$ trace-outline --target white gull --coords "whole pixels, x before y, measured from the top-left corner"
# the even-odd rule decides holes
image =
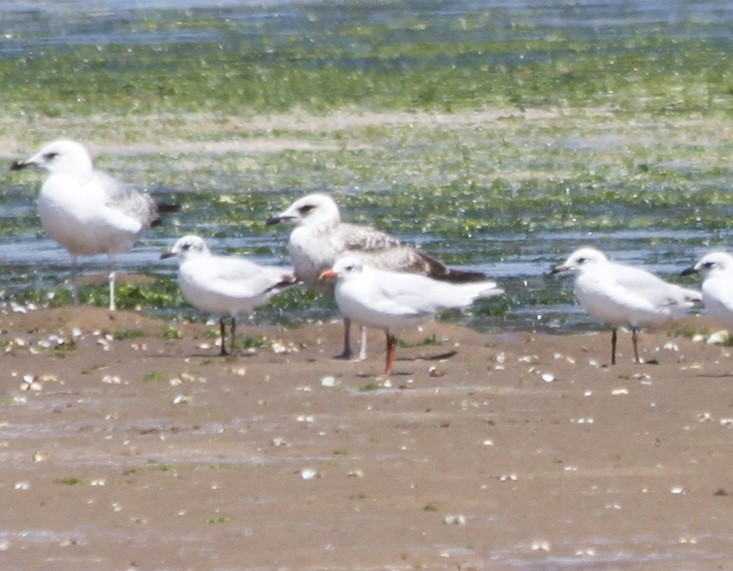
[[[609,324],[613,327],[611,343],[611,365],[616,363],[617,328],[627,326],[631,329],[635,362],[639,363],[637,331],[645,326],[656,325],[681,317],[697,302],[702,300],[700,292],[668,283],[648,271],[635,267],[610,261],[603,252],[588,246],[574,251],[564,263],[554,268],[552,273],[569,271],[575,273],[574,290],[576,298],[585,311],[593,317]]]
[[[443,309],[457,309],[466,307],[479,297],[490,297],[504,293],[494,281],[487,281],[458,284],[435,280],[419,274],[388,271],[372,268],[353,256],[338,258],[332,268],[322,272],[320,276],[322,280],[336,279],[335,298],[340,311],[349,318],[366,325],[383,329],[386,334],[386,362],[384,375],[391,375],[396,354],[397,331],[403,328],[417,325],[433,318],[436,312]]]
[[[109,277],[110,296],[109,309],[115,311],[115,276],[114,267],[116,254],[129,251],[140,234],[149,228],[158,218],[158,210],[152,198],[94,168],[88,152],[80,143],[69,140],[56,140],[46,145],[36,154],[26,160],[13,162],[12,171],[32,166],[48,171],[48,176],[42,186],[37,201],[37,209],[42,226],[49,236],[69,252],[72,264],[72,289],[75,303],[78,303],[78,257],[106,254],[110,262],[111,270]]]
[[[707,312],[727,328],[733,329],[733,256],[727,252],[717,251],[706,254],[693,266],[684,270],[681,275],[687,275],[693,273],[698,273],[703,277],[702,290],[702,298]]]
[[[332,266],[339,257],[350,255],[378,269],[408,272],[426,275],[439,280],[460,283],[487,279],[483,273],[452,269],[428,255],[402,243],[397,239],[372,227],[342,222],[338,205],[328,194],[314,193],[299,199],[282,212],[269,218],[267,223],[289,222],[295,225],[289,239],[289,253],[297,277],[311,287],[328,294],[333,294],[334,282],[319,280],[321,273]],[[343,358],[351,358],[350,335],[350,319],[348,315],[344,319],[344,343]],[[364,360],[366,356],[366,334],[362,326],[359,360]]]
[[[179,260],[178,282],[183,297],[192,305],[199,310],[219,316],[221,341],[220,355],[227,355],[225,317],[231,318],[230,348],[233,353],[236,330],[236,321],[238,317],[265,303],[273,296],[296,281],[289,269],[267,266],[262,266],[241,257],[212,255],[204,240],[200,236],[188,235],[179,239],[171,249],[161,255],[162,259],[177,256]]]

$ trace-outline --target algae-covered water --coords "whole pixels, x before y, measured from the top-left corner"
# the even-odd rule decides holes
[[[0,77],[3,87],[0,114],[0,156],[8,165],[53,137],[73,137],[88,143],[102,169],[186,206],[181,212],[141,239],[133,253],[119,257],[122,270],[159,276],[156,284],[122,287],[123,306],[172,315],[191,315],[175,292],[175,264],[157,261],[158,253],[183,233],[201,233],[217,251],[246,254],[263,263],[287,263],[287,228],[265,227],[266,218],[303,194],[316,191],[334,192],[348,220],[373,224],[454,264],[484,270],[504,285],[506,297],[477,303],[469,312],[445,316],[481,329],[564,331],[598,327],[573,304],[570,279],[547,276],[547,271],[579,245],[594,244],[618,260],[644,265],[671,279],[707,250],[728,247],[733,207],[730,191],[733,137],[733,2],[477,2],[234,2],[112,1],[5,2],[0,5]],[[41,175],[0,170],[0,284],[5,302],[67,303],[69,294],[58,287],[67,272],[67,255],[43,235],[33,206]],[[336,316],[332,302],[299,289],[257,312],[255,320],[292,322]],[[107,303],[104,285],[85,288],[88,303]],[[107,267],[103,257],[86,260],[86,271],[94,273]]]

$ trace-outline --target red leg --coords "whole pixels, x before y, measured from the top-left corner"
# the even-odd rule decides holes
[[[393,369],[393,365],[396,357],[396,348],[397,340],[396,336],[388,331],[386,331],[386,363],[385,370],[383,374],[386,376],[392,374]]]

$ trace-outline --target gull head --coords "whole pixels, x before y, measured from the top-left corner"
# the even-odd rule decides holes
[[[161,259],[164,259],[176,256],[184,260],[196,257],[207,256],[211,254],[203,238],[195,235],[186,235],[178,240],[171,249],[161,254]]]
[[[346,256],[336,260],[332,267],[321,273],[319,277],[321,280],[332,279],[347,279],[352,276],[356,276],[362,273],[364,269],[363,263],[359,260],[351,256]]]
[[[609,260],[604,253],[596,249],[588,247],[583,247],[573,252],[563,264],[554,267],[551,272],[553,274],[569,271],[570,272],[580,272],[588,268],[602,264]]]
[[[684,270],[681,275],[687,275],[695,273],[701,274],[704,278],[711,275],[733,271],[733,256],[727,252],[718,251],[705,254],[695,265]]]
[[[46,145],[37,153],[27,160],[14,162],[11,166],[11,170],[18,170],[33,166],[44,170],[52,174],[59,174],[75,176],[85,176],[91,174],[93,169],[92,161],[86,148],[78,142],[70,140],[56,140]]]
[[[306,196],[297,200],[281,213],[270,217],[267,221],[268,226],[274,224],[281,222],[289,222],[297,225],[338,224],[340,221],[340,213],[336,202],[328,195],[320,193],[314,193]]]

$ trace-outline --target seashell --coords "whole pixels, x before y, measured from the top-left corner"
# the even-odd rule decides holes
[[[729,342],[730,338],[729,332],[725,330],[721,330],[711,334],[707,339],[707,344],[725,344]]]
[[[339,381],[332,375],[327,375],[323,377],[322,377],[320,382],[322,386],[327,387],[334,387],[339,385]]]
[[[311,480],[317,478],[319,475],[317,470],[310,468],[305,468],[300,471],[301,478],[304,480]]]
[[[532,551],[538,551],[549,552],[551,549],[551,545],[549,541],[545,540],[536,540],[532,542],[531,547]]]
[[[456,515],[446,515],[443,520],[443,523],[447,525],[457,525],[461,526],[466,525],[466,517],[460,513]]]

